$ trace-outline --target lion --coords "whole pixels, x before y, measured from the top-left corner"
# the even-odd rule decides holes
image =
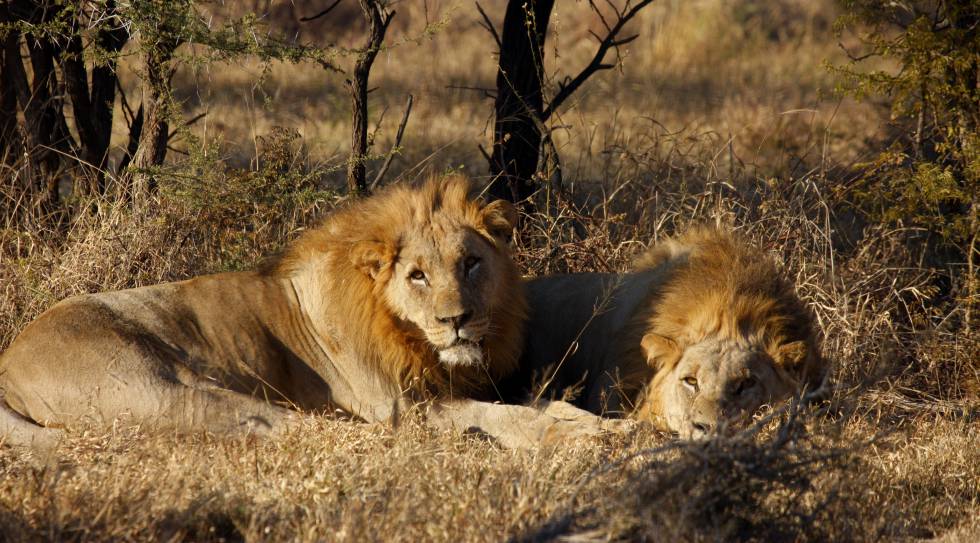
[[[550,411],[515,405],[494,405],[494,382],[515,371],[522,346],[527,305],[509,244],[517,213],[507,201],[483,203],[470,196],[470,183],[460,176],[430,179],[418,189],[399,185],[336,212],[293,242],[282,255],[257,271],[224,273],[140,288],[71,297],[51,307],[23,330],[0,359],[0,442],[41,447],[59,439],[64,427],[109,425],[128,420],[145,428],[235,434],[275,435],[304,417],[300,413],[339,410],[364,421],[394,421],[407,410],[422,404],[427,418],[437,426],[484,432],[509,447],[531,446],[563,436],[590,435],[610,429],[600,418],[568,420],[548,413],[577,413],[569,406],[553,405]]]
[[[822,384],[827,367],[819,354],[812,315],[771,261],[747,243],[718,228],[696,227],[679,237],[660,243],[637,259],[630,274],[586,273],[543,277],[526,282],[530,306],[529,333],[520,371],[503,384],[511,397],[524,399],[532,386],[538,386],[537,398],[575,396],[574,404],[595,414],[618,415],[650,422],[659,429],[687,438],[701,438],[720,428],[738,428],[765,404],[774,404],[806,388],[811,391]]]

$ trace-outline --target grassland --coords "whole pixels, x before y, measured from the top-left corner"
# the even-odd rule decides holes
[[[556,122],[569,199],[527,216],[516,241],[519,262],[528,275],[577,270],[621,270],[645,246],[693,221],[713,221],[737,227],[783,265],[817,315],[835,386],[827,402],[775,412],[752,432],[698,444],[675,442],[651,430],[537,451],[510,451],[480,439],[439,433],[410,418],[397,428],[324,417],[276,442],[222,440],[207,436],[150,435],[126,427],[107,434],[76,431],[50,456],[32,456],[0,447],[0,540],[375,540],[420,541],[762,540],[766,541],[909,540],[976,541],[980,535],[980,333],[961,321],[962,306],[944,290],[958,267],[936,265],[911,229],[869,223],[847,205],[847,192],[856,165],[892,141],[888,113],[880,104],[835,98],[835,78],[823,65],[844,60],[831,26],[837,13],[832,1],[658,2],[634,24],[639,34],[621,67],[592,79]],[[136,209],[113,199],[90,201],[89,210],[54,224],[7,186],[0,235],[0,350],[45,307],[70,294],[145,285],[209,272],[250,267],[336,205],[348,138],[348,103],[341,78],[308,66],[255,63],[183,68],[175,79],[188,118],[208,112],[174,148],[172,173],[151,205]],[[372,82],[372,112],[390,108],[376,138],[379,152],[389,149],[406,93],[418,100],[388,182],[410,182],[424,170],[461,169],[480,180],[487,168],[477,146],[487,143],[491,104],[477,88],[491,88],[495,69],[488,39],[471,4],[433,1],[399,4],[392,39],[401,44],[380,56]],[[553,80],[573,72],[591,56],[586,3],[560,2],[548,48],[547,70]],[[316,28],[296,27],[305,36],[330,35],[342,43],[357,39],[357,27],[326,22]],[[299,139],[269,137],[277,126],[298,130]],[[503,14],[503,1],[484,3],[489,13]],[[418,40],[429,21],[436,31]]]

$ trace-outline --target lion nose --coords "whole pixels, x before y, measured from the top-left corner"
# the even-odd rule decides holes
[[[451,324],[453,328],[458,330],[461,327],[469,320],[472,315],[472,311],[466,311],[464,312],[450,316],[440,316],[436,318],[440,323],[447,324]]]

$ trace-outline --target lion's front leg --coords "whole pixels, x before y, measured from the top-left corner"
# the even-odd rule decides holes
[[[577,407],[567,402],[566,401],[549,401],[536,405],[546,414],[561,420],[572,421],[588,425],[597,426],[607,431],[617,433],[628,433],[635,428],[636,422],[628,419],[600,417],[591,412]]]
[[[437,427],[462,432],[478,432],[490,436],[507,448],[533,448],[567,440],[594,437],[609,433],[624,433],[628,431],[625,425],[610,425],[609,421],[580,410],[579,418],[565,418],[548,413],[543,409],[519,405],[507,405],[467,400],[459,400],[436,405],[428,412],[428,420]],[[569,410],[556,406],[553,411],[561,410],[565,414],[570,414]]]

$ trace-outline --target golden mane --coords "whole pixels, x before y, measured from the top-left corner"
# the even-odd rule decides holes
[[[716,228],[696,227],[680,236],[659,244],[636,260],[635,272],[662,268],[664,279],[658,288],[652,289],[651,298],[635,316],[630,326],[630,344],[637,344],[644,333],[651,332],[670,338],[682,345],[691,345],[711,335],[764,349],[779,365],[778,346],[801,340],[808,347],[803,363],[791,370],[779,368],[799,384],[818,385],[823,378],[824,366],[817,351],[812,314],[796,295],[792,284],[784,278],[772,261],[749,244],[730,233]],[[661,372],[674,369],[666,366]]]
[[[350,341],[367,364],[374,364],[383,376],[404,391],[417,393],[425,397],[457,395],[477,398],[491,396],[494,381],[516,369],[523,342],[523,327],[527,309],[519,273],[506,242],[481,215],[482,204],[473,198],[469,181],[459,176],[428,179],[419,190],[402,184],[391,186],[374,197],[356,202],[330,215],[320,227],[304,232],[266,272],[276,277],[289,277],[314,269],[325,275],[321,287],[332,304],[322,309],[333,314],[332,321],[343,327],[338,336]],[[507,264],[499,299],[492,301],[491,333],[485,339],[487,367],[448,369],[439,362],[436,352],[417,327],[393,316],[383,299],[383,293],[400,250],[412,232],[425,227],[438,237],[444,228],[469,228],[483,236]],[[364,242],[379,245],[390,258],[373,279],[354,263],[358,248]],[[312,320],[326,315],[310,315]]]

